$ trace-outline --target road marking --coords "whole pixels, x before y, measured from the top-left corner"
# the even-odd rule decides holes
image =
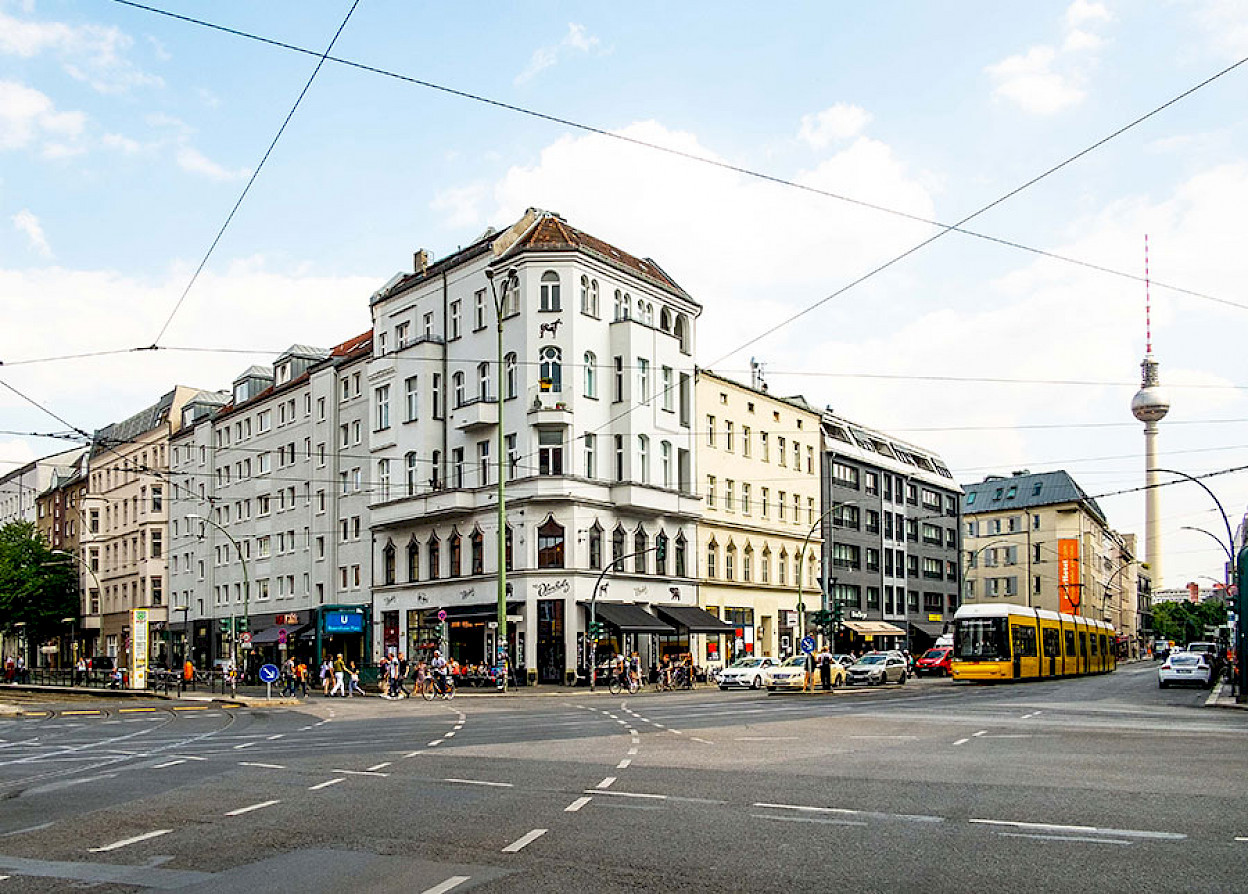
[[[377,771],[382,769],[391,765],[392,762],[387,761],[377,764],[366,769],[369,771]]]
[[[660,729],[665,729],[666,727],[662,724],[655,722],[651,721],[652,725]]]
[[[452,876],[435,886],[425,890],[421,894],[445,894],[464,882],[469,880],[471,876]]]
[[[822,817],[785,816],[774,814],[751,814],[752,818],[786,822],[797,822],[851,826],[866,826],[869,824],[863,821]]]
[[[1169,840],[1185,840],[1187,836],[1181,833],[1162,832],[1143,830],[1108,829],[1086,826],[1010,821],[972,818],[967,821],[973,824],[996,825],[1022,829],[1062,833],[1062,832],[1117,836],[1135,838]]]
[[[286,769],[286,765],[280,765],[267,763],[251,762],[239,762],[239,766],[246,766],[270,769]]]
[[[403,755],[403,758],[411,758],[415,756],[423,754],[425,752],[422,750],[416,750]]]
[[[442,781],[450,783],[473,785],[492,787],[514,787],[512,783],[456,778],[447,778]]]
[[[676,735],[685,735],[682,731],[674,729],[669,729],[669,732]]]
[[[137,708],[123,708],[119,709],[119,713],[146,713],[155,712],[157,708],[151,707],[141,707]]]
[[[546,833],[548,829],[534,829],[501,850],[505,853],[516,853]]]
[[[346,781],[341,776],[310,787],[308,790],[318,790]]]
[[[187,762],[183,759],[177,759],[169,761],[154,766],[150,769],[161,769],[181,764]]]
[[[1236,836],[1234,840],[1238,842],[1248,842],[1248,836]],[[10,833],[13,834],[15,833]]]
[[[631,760],[626,758],[617,765],[616,769],[625,769],[631,764]]]
[[[997,832],[998,836],[1024,838],[1037,840],[1081,842],[1130,846],[1133,842],[1121,839],[1089,837],[1090,836],[1057,835],[1011,832]]]
[[[639,749],[636,747],[631,747],[627,752],[628,755],[631,756],[638,754]]]
[[[239,750],[251,747],[259,743],[256,742],[249,742],[239,745],[233,746],[234,750]]]
[[[917,740],[919,737],[911,735],[857,735],[848,737],[852,739],[875,740]]]
[[[67,711],[62,711],[61,716],[89,715],[93,715],[97,716],[105,714],[105,712],[100,710],[71,710]]]
[[[942,817],[931,815],[903,814],[895,814],[846,808],[824,807],[757,802],[752,807],[791,810],[807,813],[826,813],[842,815],[849,815],[886,820],[899,820],[911,822],[930,823],[942,823],[946,820]]]
[[[93,853],[108,852],[137,843],[159,837],[174,831],[170,829],[161,829],[146,833],[106,845],[88,849]]]
[[[598,784],[597,788],[602,789],[608,788],[616,781],[616,777],[610,776],[605,778]]]
[[[1034,717],[1043,712],[1039,711],[1034,711],[1029,713],[1022,716],[1021,719],[1029,719]]]
[[[350,775],[388,778],[390,774],[380,772],[352,770],[336,768],[330,770],[332,772]]]
[[[736,741],[782,741],[799,740],[798,736],[757,736],[753,737],[737,737]]]
[[[587,796],[583,796],[575,800],[565,808],[564,812],[578,812],[582,807],[591,802],[592,798]]]
[[[0,833],[0,837],[9,837],[36,831],[40,831],[47,828],[51,827],[54,823],[50,821],[38,825],[17,830],[5,833]]]
[[[607,790],[586,790],[584,794],[590,794],[609,795],[618,797],[639,799],[658,800],[669,800],[669,795],[646,793],[636,793]]]
[[[986,730],[981,730],[972,734],[972,738],[980,737],[986,735],[988,731]]]
[[[278,739],[283,738],[285,734],[274,734],[276,735],[271,735],[265,738],[268,741],[270,741]]]
[[[195,761],[205,761],[208,759],[203,757],[198,756],[186,755],[172,755],[184,760]]]
[[[435,747],[441,744],[442,740],[441,739],[428,742],[426,747]]]
[[[209,710],[209,706],[174,706],[173,711],[200,711]]]
[[[970,738],[963,738],[951,743],[955,746],[959,746],[964,744],[968,742]]]
[[[224,814],[226,816],[237,816],[272,806],[281,803],[280,800],[269,800],[231,811]]]
[[[690,736],[691,740],[701,743],[710,745],[714,743],[711,742],[702,738]]]
[[[454,730],[451,730],[444,734],[444,738],[450,738],[454,736],[456,734]]]

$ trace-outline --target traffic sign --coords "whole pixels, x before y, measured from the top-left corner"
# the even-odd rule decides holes
[[[440,609],[437,614],[438,621],[445,621],[447,618],[447,614],[444,609]]]
[[[245,631],[240,634],[240,641],[242,645],[247,646],[251,644],[252,638],[250,632]]]
[[[265,683],[271,683],[276,681],[279,676],[279,670],[276,665],[270,664],[260,666],[258,674],[261,681]]]
[[[808,654],[814,651],[816,643],[813,637],[807,636],[801,640],[800,646],[801,651]]]
[[[278,635],[278,641],[279,645],[286,645],[288,642],[288,631],[284,628],[279,628]]]

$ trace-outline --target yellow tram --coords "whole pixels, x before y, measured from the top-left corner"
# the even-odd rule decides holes
[[[976,681],[1004,681],[1057,677],[1110,672],[1116,668],[1115,633],[1112,625],[1095,619],[1015,605],[976,605],[962,606],[955,615],[952,673],[953,680]]]

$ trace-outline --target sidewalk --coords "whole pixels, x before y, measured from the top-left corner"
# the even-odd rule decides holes
[[[1215,686],[1204,705],[1211,707],[1248,710],[1248,703],[1239,703],[1231,693],[1233,688],[1224,681],[1219,681]]]

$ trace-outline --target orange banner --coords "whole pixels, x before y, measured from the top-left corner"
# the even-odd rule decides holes
[[[1064,613],[1077,614],[1082,600],[1079,549],[1079,540],[1073,539],[1058,539],[1058,558],[1059,610]]]

